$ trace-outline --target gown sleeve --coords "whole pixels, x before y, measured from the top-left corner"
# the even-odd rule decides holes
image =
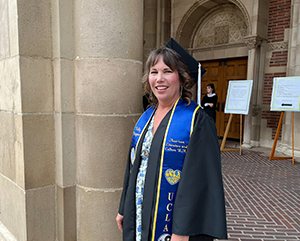
[[[226,216],[224,194],[221,169],[220,147],[218,141],[215,124],[213,120],[206,115],[203,110],[198,110],[192,135],[189,142],[185,159],[174,205],[173,216],[173,221],[172,232],[179,235],[184,235],[192,237],[206,235],[214,238],[227,239]]]
[[[129,153],[128,155],[126,169],[124,177],[123,188],[122,194],[121,196],[119,208],[119,212],[117,212],[121,215],[124,215],[124,209],[125,199],[129,182],[130,172],[130,164],[131,166],[130,157],[130,151],[127,153]]]

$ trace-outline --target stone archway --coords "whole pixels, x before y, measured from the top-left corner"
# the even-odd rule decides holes
[[[201,20],[204,20],[207,15],[212,12],[216,8],[220,8],[220,6],[224,6],[229,5],[235,6],[235,8],[239,10],[241,16],[244,20],[247,27],[246,35],[251,35],[251,24],[250,17],[245,7],[240,0],[226,0],[221,4],[216,3],[209,0],[201,0],[192,5],[192,7],[186,12],[181,21],[177,29],[176,33],[175,38],[183,47],[187,48],[191,48],[193,44],[192,40],[198,25]]]
[[[195,28],[192,34],[189,46],[194,50],[199,49],[223,47],[225,44],[227,48],[232,47],[244,46],[245,44],[244,38],[248,35],[248,29],[247,24],[241,11],[233,4],[222,4],[224,5],[219,5],[213,8],[209,11],[200,19]]]
[[[184,15],[179,25],[176,37],[180,44],[187,48],[192,55],[207,69],[207,73],[202,77],[201,94],[201,99],[206,93],[206,85],[213,83],[216,88],[216,92],[218,96],[216,125],[219,136],[223,136],[230,115],[224,113],[224,105],[226,101],[227,88],[229,80],[240,80],[247,79],[247,70],[248,50],[245,43],[245,37],[250,34],[250,20],[244,6],[237,1],[232,1],[228,0],[217,3],[210,1],[201,1],[193,5]],[[240,129],[235,127],[240,125],[238,116],[233,119],[231,128],[228,137],[239,139],[240,133]]]

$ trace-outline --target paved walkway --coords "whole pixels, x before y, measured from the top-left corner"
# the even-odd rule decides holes
[[[227,217],[228,237],[228,241],[264,241],[268,240],[287,241],[300,240],[300,163],[296,161],[294,166],[290,160],[277,160],[269,161],[269,155],[256,150],[247,150],[243,149],[241,157],[237,151],[231,152],[222,152],[222,168],[225,193]]]

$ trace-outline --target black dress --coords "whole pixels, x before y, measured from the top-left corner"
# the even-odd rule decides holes
[[[215,125],[212,119],[207,116],[202,109],[198,109],[195,119],[194,130],[189,142],[183,166],[181,179],[178,187],[173,210],[172,233],[180,235],[190,236],[190,241],[211,241],[215,238],[222,239],[227,239],[226,217],[224,194],[221,170],[220,150]],[[144,197],[142,215],[142,241],[150,241],[152,227],[153,211],[155,204],[155,194],[157,189],[159,162],[162,151],[163,140],[166,129],[171,114],[171,110],[161,122],[154,135],[150,151],[144,189]],[[123,225],[123,241],[131,241],[135,240],[135,229],[136,215],[135,198],[136,180],[141,160],[140,155],[137,155],[133,166],[130,172],[130,151],[128,157],[127,168],[125,173],[123,190],[118,213],[124,216]],[[137,147],[137,153],[141,153],[141,148],[143,140]]]
[[[214,92],[213,96],[211,96],[205,95],[202,100],[201,103],[201,105],[204,109],[207,114],[212,118],[213,118],[214,121],[216,121],[216,106],[218,98],[218,97]],[[210,107],[210,106],[206,104],[209,103],[213,103],[213,107]]]

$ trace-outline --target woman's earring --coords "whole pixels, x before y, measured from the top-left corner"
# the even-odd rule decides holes
[[[182,97],[183,91],[183,86],[181,84],[180,89],[181,95]]]

